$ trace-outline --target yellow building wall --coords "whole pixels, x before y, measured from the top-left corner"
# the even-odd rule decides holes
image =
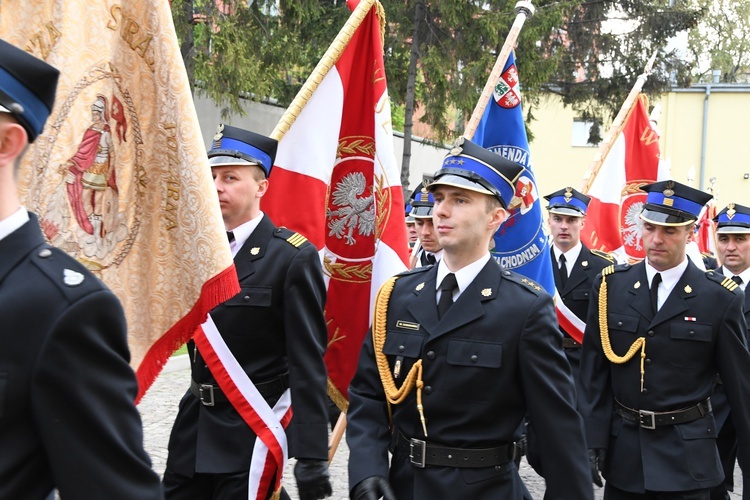
[[[720,208],[733,201],[750,207],[750,179],[744,179],[745,174],[750,178],[750,89],[740,92],[712,91],[708,99],[708,114],[705,168],[703,174],[704,188],[708,188],[712,177],[716,177],[715,188]],[[540,196],[569,185],[579,190],[583,184],[583,176],[598,151],[597,147],[572,147],[573,122],[577,115],[571,108],[564,107],[557,96],[551,95],[542,98],[539,107],[533,110],[537,120],[529,126],[535,137],[530,145]],[[703,88],[667,93],[651,103],[661,105],[662,110],[657,127],[661,131],[660,148],[663,159],[669,161],[673,179],[690,185],[688,177],[691,166],[695,171],[692,186],[699,189],[701,181],[701,146],[705,93]]]

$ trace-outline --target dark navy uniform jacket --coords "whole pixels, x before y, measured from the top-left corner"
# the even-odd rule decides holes
[[[118,298],[78,262],[63,252],[46,244],[36,217],[29,213],[30,221],[0,241],[0,499],[43,499],[56,487],[63,498],[156,499],[163,497],[159,477],[151,468],[151,462],[143,447],[142,423],[134,402],[137,391],[136,377],[130,366],[124,314]]]
[[[725,278],[714,271],[702,272],[690,261],[686,270],[656,315],[652,311],[644,263],[616,266],[614,274],[606,275],[609,336],[615,354],[623,356],[638,337],[645,337],[644,390],[640,390],[640,352],[624,364],[610,363],[603,353],[597,307],[602,277],[596,281],[585,333],[580,373],[581,387],[579,402],[586,424],[589,448],[607,448],[607,457],[603,473],[608,482],[617,488],[630,492],[657,491],[684,491],[710,488],[722,482],[723,475],[716,446],[717,428],[713,413],[688,423],[645,429],[613,412],[615,399],[631,409],[654,411],[670,411],[690,407],[711,396],[716,374],[720,373],[733,414],[740,443],[739,450],[740,463],[746,463],[750,446],[750,358],[745,341],[746,325],[742,310],[745,298],[739,288],[731,291],[721,284]],[[750,498],[749,488],[743,498]]]
[[[424,435],[416,406],[416,388],[402,404],[392,405],[394,433],[447,446],[463,448],[495,447],[513,442],[525,414],[533,422],[539,439],[546,446],[543,461],[548,499],[584,500],[594,498],[581,418],[575,407],[575,390],[569,366],[560,347],[561,340],[550,295],[534,283],[510,271],[503,271],[495,260],[490,260],[442,318],[438,321],[436,295],[437,266],[412,270],[397,279],[388,305],[387,335],[383,349],[392,372],[398,356],[404,359],[398,386],[418,358],[423,362],[423,402],[428,436]],[[408,453],[396,448],[389,472],[388,450],[393,437],[389,428],[388,407],[374,356],[372,335],[366,336],[357,370],[349,390],[347,441],[350,450],[349,467],[350,488],[366,478],[377,475],[388,477],[399,500],[439,498],[502,499],[523,499],[523,488],[513,461],[501,467],[472,468],[435,467],[417,468],[410,464]]]
[[[595,277],[606,267],[615,263],[614,259],[598,251],[592,252],[583,244],[578,258],[574,264],[564,287],[562,286],[560,277],[559,264],[555,259],[554,249],[550,247],[550,255],[554,272],[555,285],[566,307],[585,323],[588,312],[589,302]],[[570,363],[575,378],[576,378],[580,362],[580,349],[564,349]],[[564,336],[572,338],[561,326],[560,328]]]
[[[327,338],[327,332],[323,311],[326,291],[317,250],[307,241],[297,247],[286,240],[295,234],[287,229],[276,228],[265,215],[235,257],[234,261],[242,290],[239,294],[214,309],[210,314],[228,347],[253,382],[265,382],[288,372],[294,417],[287,431],[290,456],[327,460],[327,374],[323,359]],[[205,406],[189,390],[182,399],[170,439],[167,468],[188,477],[195,473],[223,473],[247,471],[250,465],[255,434],[228,401],[219,402],[214,406]],[[214,378],[191,341],[189,348],[193,380],[198,383],[216,383]],[[272,407],[282,393],[265,398]]]

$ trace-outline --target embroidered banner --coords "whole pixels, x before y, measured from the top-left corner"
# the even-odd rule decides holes
[[[55,107],[43,133],[26,155],[19,179],[24,206],[38,214],[47,239],[87,266],[111,288],[121,300],[127,316],[131,363],[138,375],[140,399],[172,353],[189,338],[214,306],[240,292],[193,103],[167,1],[160,0],[123,0],[118,2],[38,0],[31,2],[4,2],[0,22],[0,36],[62,70]]]

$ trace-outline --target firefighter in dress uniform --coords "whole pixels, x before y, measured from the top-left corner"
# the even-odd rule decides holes
[[[24,150],[39,137],[53,108],[59,71],[23,50],[0,39],[0,316],[2,323],[0,330],[0,499],[38,499],[55,497],[55,488],[62,498],[150,499],[163,499],[160,481],[143,446],[142,422],[134,402],[137,392],[137,380],[131,367],[125,314],[118,298],[80,263],[62,251],[47,244],[37,216],[21,206],[15,179]]]
[[[736,282],[745,293],[744,313],[746,321],[750,326],[750,294],[747,289],[747,285],[750,280],[750,208],[730,202],[713,220],[716,224],[716,242],[717,252],[722,264],[716,271]],[[733,479],[738,442],[721,378],[717,376],[717,386],[711,398],[715,417],[719,431],[717,445],[725,476],[724,483],[711,490],[711,500],[724,500],[729,498],[728,492],[733,491],[734,485]]]
[[[664,181],[642,186],[648,194],[641,214],[646,260],[634,265],[623,264],[607,267],[595,283],[584,339],[580,371],[579,407],[585,419],[592,468],[603,473],[606,480],[604,498],[608,500],[633,499],[709,499],[709,489],[722,483],[723,473],[716,446],[717,430],[710,399],[717,371],[721,376],[738,433],[740,462],[745,464],[750,448],[750,359],[745,340],[746,325],[742,310],[744,297],[737,284],[719,272],[699,270],[686,255],[686,246],[691,239],[696,218],[710,195],[673,181]],[[750,489],[746,489],[743,498],[750,498]]]
[[[526,492],[513,459],[520,423],[527,414],[545,447],[543,458],[548,498],[579,500],[593,499],[581,417],[576,411],[574,382],[562,349],[552,299],[538,284],[502,267],[489,254],[490,239],[508,216],[507,210],[523,168],[467,140],[462,140],[449,152],[429,189],[434,197],[433,220],[444,255],[437,265],[410,270],[385,283],[378,293],[371,335],[366,336],[356,373],[349,389],[348,429],[350,494],[352,499],[419,499],[452,498],[521,500]]]

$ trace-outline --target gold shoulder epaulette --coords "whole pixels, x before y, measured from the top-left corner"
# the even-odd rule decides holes
[[[739,286],[736,282],[729,278],[725,277],[721,283],[721,285],[731,291],[733,291]]]
[[[615,266],[613,265],[611,265],[606,267],[601,271],[602,276],[606,276],[614,273],[615,271]]]
[[[614,257],[608,253],[598,250],[593,249],[592,248],[591,253],[596,255],[612,263],[616,262]]]
[[[295,232],[293,235],[285,240],[293,246],[298,248],[307,241],[307,238],[306,238],[300,234]]]

